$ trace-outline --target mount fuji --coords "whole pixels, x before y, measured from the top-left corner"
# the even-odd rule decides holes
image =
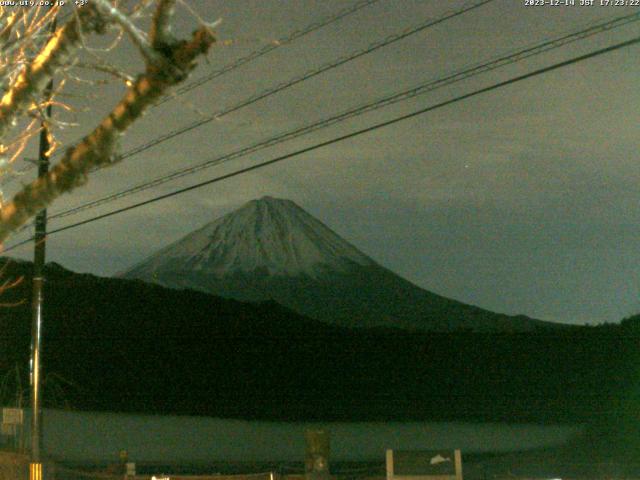
[[[297,312],[317,320],[346,327],[387,327],[425,331],[449,331],[459,329],[478,331],[526,331],[560,325],[520,316],[511,316],[495,313],[434,294],[415,285],[383,267],[290,200],[265,197],[249,202],[240,208],[208,224],[152,255],[119,276],[155,283],[172,288],[197,290],[242,301],[262,301],[273,300]]]

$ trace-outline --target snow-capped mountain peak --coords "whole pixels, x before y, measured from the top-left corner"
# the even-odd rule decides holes
[[[415,330],[432,330],[449,331],[458,327],[482,331],[527,330],[547,325],[547,323],[525,317],[509,317],[443,297],[422,289],[378,264],[290,200],[264,197],[249,202],[240,208],[214,221],[158,252],[122,275],[126,278],[143,280],[174,288],[188,288],[243,301],[274,301],[311,318],[349,327],[387,326]]]
[[[240,208],[208,224],[162,250],[127,272],[126,276],[139,276],[143,274],[151,274],[158,269],[165,270],[169,264],[172,270],[203,273],[219,277],[236,273],[262,273],[270,275],[304,275],[315,277],[327,271],[345,271],[352,265],[375,265],[372,260],[292,201],[268,196],[249,202]]]

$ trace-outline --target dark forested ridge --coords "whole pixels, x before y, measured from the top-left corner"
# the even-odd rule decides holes
[[[188,290],[178,291],[133,280],[103,278],[71,272],[52,263],[47,270],[44,340],[45,394],[48,405],[97,410],[190,414],[253,419],[292,420],[483,420],[549,422],[588,422],[632,413],[632,403],[639,388],[640,359],[638,354],[640,317],[630,318],[620,324],[504,334],[467,332],[419,333],[388,329],[353,330],[329,326],[300,316],[273,302],[254,304],[242,303]],[[0,368],[4,373],[17,365],[27,365],[30,331],[30,278],[2,295],[5,303],[27,299],[25,304],[0,310]],[[30,274],[31,264],[12,261],[4,273],[7,278]]]

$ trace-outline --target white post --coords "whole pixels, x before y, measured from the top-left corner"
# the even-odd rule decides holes
[[[393,474],[394,470],[393,463],[393,450],[389,449],[387,450],[386,451],[386,468],[387,480],[393,480]]]
[[[461,452],[459,449],[455,449],[454,456],[455,460],[455,464],[456,480],[461,480],[463,479],[462,472],[462,467]]]

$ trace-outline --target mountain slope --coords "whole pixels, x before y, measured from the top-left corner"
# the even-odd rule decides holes
[[[470,329],[480,331],[519,331],[556,325],[520,316],[510,316],[498,314],[443,297],[420,288],[378,264],[290,200],[265,197],[253,201],[175,242],[121,275],[125,278],[136,278],[174,288],[189,288],[244,301],[261,301],[271,299],[300,313],[333,324],[352,327],[388,326],[416,330],[437,330]]]

